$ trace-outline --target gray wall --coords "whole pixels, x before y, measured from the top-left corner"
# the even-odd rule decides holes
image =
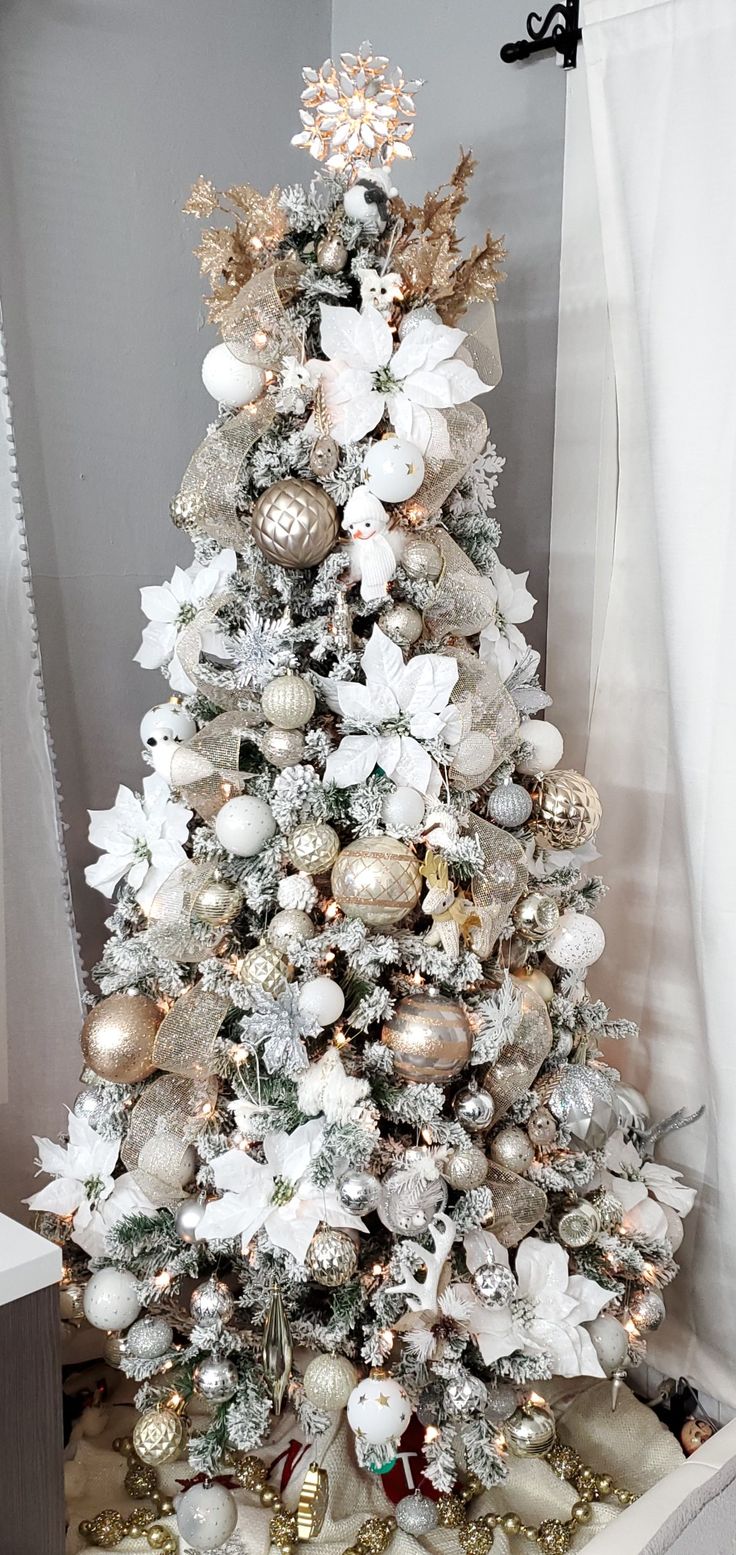
[[[169,576],[175,562],[188,563],[191,551],[167,520],[168,501],[212,410],[198,371],[212,332],[198,333],[200,282],[191,251],[197,228],[179,209],[200,170],[222,185],[246,178],[261,186],[310,175],[307,159],[288,145],[296,124],[301,63],[319,63],[334,47],[355,47],[364,36],[428,83],[420,92],[414,163],[401,170],[401,189],[412,197],[444,179],[460,142],[480,157],[466,229],[470,239],[488,224],[508,237],[508,276],[498,308],[505,377],[487,405],[494,435],[508,462],[499,500],[508,563],[531,570],[532,588],[541,601],[533,633],[543,646],[551,479],[564,97],[564,79],[550,58],[520,69],[500,64],[498,46],[523,32],[527,0],[374,0],[372,6],[339,0],[285,0],[5,0],[0,10],[0,176],[4,193],[0,270],[19,453],[50,711],[58,754],[78,920],[88,966],[100,948],[105,902],[85,888],[87,808],[111,805],[117,784],[140,779],[137,722],[164,684],[131,662],[140,638],[139,586]]]

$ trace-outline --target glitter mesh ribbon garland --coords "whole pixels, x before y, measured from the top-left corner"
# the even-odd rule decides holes
[[[481,925],[475,945],[478,955],[484,960],[489,955],[514,905],[524,890],[528,876],[523,847],[499,828],[473,814],[470,819],[468,835],[476,839],[482,850],[484,862],[480,873],[473,879],[471,888],[472,898],[480,917]]]
[[[483,1088],[492,1096],[494,1104],[494,1118],[496,1122],[528,1091],[552,1047],[553,1035],[551,1023],[546,1005],[541,997],[531,988],[521,988],[519,995],[521,1003],[521,1014],[511,1043],[490,1068],[483,1082]]]
[[[209,861],[198,864],[187,861],[176,869],[163,883],[156,894],[150,910],[148,934],[158,954],[174,961],[198,963],[212,956],[222,941],[227,931],[225,926],[205,924],[197,916],[196,905],[198,897],[216,878],[216,866]]]
[[[176,1179],[176,1168],[185,1150],[196,1141],[202,1127],[216,1105],[218,1089],[215,1079],[197,1081],[169,1073],[150,1083],[133,1108],[126,1137],[121,1149],[121,1159],[146,1194],[158,1205],[174,1205],[181,1200],[182,1190]],[[153,1174],[140,1165],[140,1158],[145,1146],[156,1138],[161,1142],[156,1166],[165,1167],[167,1153],[170,1159],[172,1183],[167,1183],[163,1177]]]
[[[192,534],[211,538],[224,546],[231,545],[242,550],[249,528],[237,511],[244,467],[253,446],[271,425],[277,410],[273,398],[267,395],[242,409],[206,437],[192,456],[171,510],[174,523]],[[222,322],[223,339],[238,360],[267,368],[278,363],[283,354],[301,354],[301,343],[282,305],[295,291],[300,267],[283,262],[253,276],[228,308]]]
[[[178,1075],[194,1079],[208,1079],[213,1073],[213,1060],[218,1034],[231,1005],[229,1000],[199,984],[180,995],[158,1030],[153,1051],[153,1060],[156,1067]]]
[[[489,1161],[485,1186],[491,1190],[493,1205],[493,1216],[485,1224],[506,1248],[514,1247],[543,1219],[548,1207],[547,1195],[541,1188],[504,1166]]]
[[[492,581],[480,574],[470,559],[443,528],[432,531],[430,537],[440,550],[443,560],[443,568],[438,581],[434,599],[425,613],[425,626],[432,639],[439,641],[451,635],[466,637],[478,633],[494,619],[496,605],[496,592]]]
[[[187,804],[205,821],[212,821],[226,801],[242,788],[245,775],[239,769],[240,748],[242,740],[251,736],[254,725],[262,723],[262,713],[254,702],[253,708],[226,712],[213,719],[187,742],[176,749],[172,757],[170,777],[172,787],[178,790]]]
[[[412,506],[428,515],[436,514],[484,446],[489,432],[486,419],[480,406],[469,403],[441,411],[446,424],[450,449],[449,456],[438,458],[429,451],[425,459],[425,473],[423,483],[412,500]],[[490,301],[472,304],[459,322],[468,334],[456,356],[475,368],[483,382],[491,389],[499,382],[502,373],[494,304]]]
[[[460,711],[463,723],[462,735],[449,772],[455,786],[467,790],[480,786],[515,748],[518,741],[519,715],[495,668],[480,662],[475,654],[455,645],[443,651],[453,657],[458,667],[458,677],[450,699]]]
[[[176,656],[181,666],[198,691],[219,707],[226,709],[238,709],[243,715],[250,714],[252,723],[260,722],[262,717],[255,699],[241,687],[236,685],[232,672],[204,664],[201,659],[203,633],[215,620],[219,612],[230,604],[233,595],[226,593],[211,600],[179,634],[176,646]]]

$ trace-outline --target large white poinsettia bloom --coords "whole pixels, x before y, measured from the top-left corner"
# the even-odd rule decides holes
[[[176,567],[170,581],[140,589],[142,609],[149,621],[143,632],[141,645],[134,659],[145,668],[169,667],[169,682],[173,690],[186,694],[192,694],[196,689],[176,657],[176,646],[181,631],[194,620],[204,605],[225,592],[237,568],[237,559],[234,549],[225,549],[206,565],[194,563],[186,569]],[[202,652],[219,658],[228,659],[228,640],[218,628],[210,625],[204,628],[202,634]]]
[[[292,1133],[276,1132],[266,1135],[262,1145],[266,1159],[262,1164],[239,1149],[231,1149],[216,1158],[212,1164],[214,1184],[222,1196],[208,1204],[197,1231],[198,1240],[217,1241],[240,1237],[242,1251],[263,1226],[273,1244],[286,1250],[302,1264],[315,1231],[320,1223],[366,1231],[364,1222],[341,1208],[334,1186],[316,1187],[310,1178],[310,1167],[322,1148],[325,1120],[321,1114]]]
[[[622,1226],[624,1230],[641,1238],[668,1239],[676,1252],[682,1240],[682,1219],[692,1209],[696,1196],[695,1190],[682,1184],[680,1172],[673,1168],[642,1158],[632,1143],[624,1140],[623,1134],[619,1129],[608,1141],[605,1157],[607,1169],[603,1175],[604,1184],[623,1206]]]
[[[39,1169],[53,1177],[52,1181],[25,1201],[31,1209],[45,1211],[61,1217],[72,1217],[72,1237],[90,1257],[99,1258],[104,1254],[106,1233],[124,1216],[136,1210],[152,1213],[154,1208],[129,1173],[114,1179],[113,1173],[118,1160],[120,1140],[105,1140],[84,1120],[69,1112],[67,1147],[48,1139],[35,1137]]]
[[[386,320],[373,305],[359,310],[321,304],[321,347],[329,362],[311,361],[309,370],[321,380],[329,414],[331,435],[341,444],[355,443],[375,428],[386,412],[396,433],[439,459],[450,456],[449,432],[441,410],[468,402],[488,388],[471,365],[455,356],[466,337],[466,332],[427,320],[419,321],[394,350],[395,338]]]
[[[121,784],[118,790],[114,806],[108,810],[90,811],[89,841],[104,852],[96,862],[85,869],[85,878],[88,885],[111,897],[118,883],[126,877],[144,911],[148,911],[159,888],[177,867],[187,860],[182,844],[188,839],[188,825],[193,812],[172,800],[170,788],[159,774],[151,774],[144,779],[142,797]]]
[[[549,1357],[551,1374],[563,1376],[604,1375],[589,1335],[583,1325],[596,1317],[611,1300],[611,1293],[586,1277],[570,1274],[567,1254],[561,1245],[530,1237],[520,1242],[515,1255],[517,1294],[508,1307],[493,1310],[481,1304],[470,1284],[453,1285],[450,1290],[465,1307],[464,1325],[474,1337],[485,1362],[489,1364],[518,1350],[531,1355]],[[470,1232],[465,1239],[466,1258],[471,1272],[488,1260],[509,1266],[509,1252],[488,1232]]]
[[[439,742],[450,750],[457,745],[462,730],[458,710],[448,703],[459,674],[456,660],[445,655],[417,654],[407,663],[400,648],[375,625],[361,660],[365,682],[320,679],[320,686],[329,707],[366,733],[347,734],[326,762],[325,781],[343,788],[363,783],[378,766],[396,783],[412,786],[424,794],[437,791],[439,783],[438,769],[425,745]]]
[[[495,560],[491,576],[496,593],[496,608],[494,618],[480,633],[479,654],[481,661],[493,665],[503,681],[507,680],[516,666],[521,662],[528,650],[528,645],[518,626],[532,618],[536,601],[526,587],[528,573],[515,573]]]

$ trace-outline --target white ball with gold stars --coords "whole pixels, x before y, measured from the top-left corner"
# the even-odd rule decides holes
[[[348,1421],[354,1433],[370,1445],[379,1444],[402,1436],[409,1423],[411,1412],[410,1400],[403,1387],[394,1378],[375,1372],[357,1384],[350,1396],[347,1406]]]

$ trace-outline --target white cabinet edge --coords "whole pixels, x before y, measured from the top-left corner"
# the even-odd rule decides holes
[[[62,1271],[62,1253],[58,1246],[4,1215],[0,1215],[0,1307],[8,1304],[59,1282]]]

